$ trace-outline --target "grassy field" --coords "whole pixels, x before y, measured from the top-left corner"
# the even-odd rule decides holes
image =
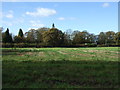
[[[3,63],[2,61],[3,67],[3,88],[116,88],[120,87],[118,83],[118,65],[120,61],[118,61],[118,53],[119,55],[118,47],[97,47],[95,48],[3,48],[2,51],[2,55]]]

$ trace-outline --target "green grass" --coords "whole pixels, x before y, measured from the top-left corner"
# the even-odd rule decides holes
[[[118,76],[118,64],[120,63],[118,60],[118,56],[119,52],[118,51],[118,47],[102,47],[96,48],[98,47],[94,48],[13,48],[15,49],[9,48],[4,48],[2,49],[3,69],[3,88],[106,88],[117,88],[119,87]]]

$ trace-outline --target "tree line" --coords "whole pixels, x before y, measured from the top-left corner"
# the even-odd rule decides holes
[[[2,46],[5,47],[82,47],[89,46],[87,47],[98,46],[119,46],[120,44],[120,32],[116,32],[116,33],[113,31],[104,32],[100,32],[98,35],[92,34],[86,31],[77,31],[77,30],[72,32],[72,33],[67,32],[63,32],[60,30],[56,28],[55,27],[53,23],[52,28],[46,28],[46,27],[35,29],[31,29],[27,32],[23,33],[23,30],[21,29],[19,29],[18,35],[14,36],[13,37],[11,33],[9,33],[9,28],[4,32],[2,32]]]

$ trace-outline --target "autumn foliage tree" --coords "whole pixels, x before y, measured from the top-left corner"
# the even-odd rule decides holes
[[[43,43],[43,36],[44,32],[49,31],[50,28],[43,27],[41,28],[36,29],[36,34],[37,32],[36,36],[37,34],[37,38],[36,42],[39,43]]]
[[[69,31],[65,32],[63,32],[60,30],[56,28],[55,27],[54,22],[52,25],[52,28],[48,28],[44,27],[36,29],[31,29],[27,32],[24,34],[22,30],[23,29],[19,29],[18,35],[17,35],[13,37],[14,39],[12,40],[12,34],[9,33],[9,29],[7,28],[8,29],[4,32],[2,32],[2,41],[3,45],[7,45],[8,44],[12,46],[29,47],[40,47],[49,46],[55,47],[68,46],[69,47],[73,46],[71,47],[78,46],[105,46],[120,45],[120,32],[115,33],[114,31],[102,32],[101,32],[97,35],[92,34],[86,31],[80,31],[78,30],[71,32],[70,28]]]
[[[63,44],[64,40],[64,34],[61,32],[63,31],[61,31],[56,28],[51,28],[50,30],[45,32],[43,35],[43,43],[44,41],[45,45],[52,46],[61,46]]]

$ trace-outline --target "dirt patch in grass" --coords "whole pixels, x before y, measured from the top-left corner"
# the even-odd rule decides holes
[[[117,54],[120,54],[120,52],[118,51],[109,51],[109,52]]]
[[[95,56],[96,55],[89,54],[85,54],[81,53],[71,52],[67,53],[62,51],[57,51],[61,54],[67,55],[66,54],[74,56],[79,56],[77,55],[85,57]]]
[[[45,53],[43,52],[38,52],[36,53],[40,56],[45,56]]]
[[[90,52],[103,53],[113,53],[117,54],[120,53],[120,52],[116,51],[112,51],[102,50],[82,50],[85,52]]]
[[[50,55],[55,55],[55,52],[50,52]]]
[[[95,52],[102,53],[106,51],[100,50],[102,51],[98,50],[81,50],[84,52],[93,52],[91,53]]]
[[[119,56],[117,55],[111,55],[107,57],[111,58],[119,58]]]
[[[61,54],[69,54],[71,53],[66,53],[62,51],[57,51]]]
[[[33,55],[35,53],[31,52],[26,52],[27,55]]]
[[[87,54],[78,53],[74,55],[79,55],[84,57],[88,57],[95,56],[97,55]]]
[[[33,55],[38,56],[45,56],[45,53],[43,52],[24,52],[17,54],[20,56],[28,55],[33,56]]]

